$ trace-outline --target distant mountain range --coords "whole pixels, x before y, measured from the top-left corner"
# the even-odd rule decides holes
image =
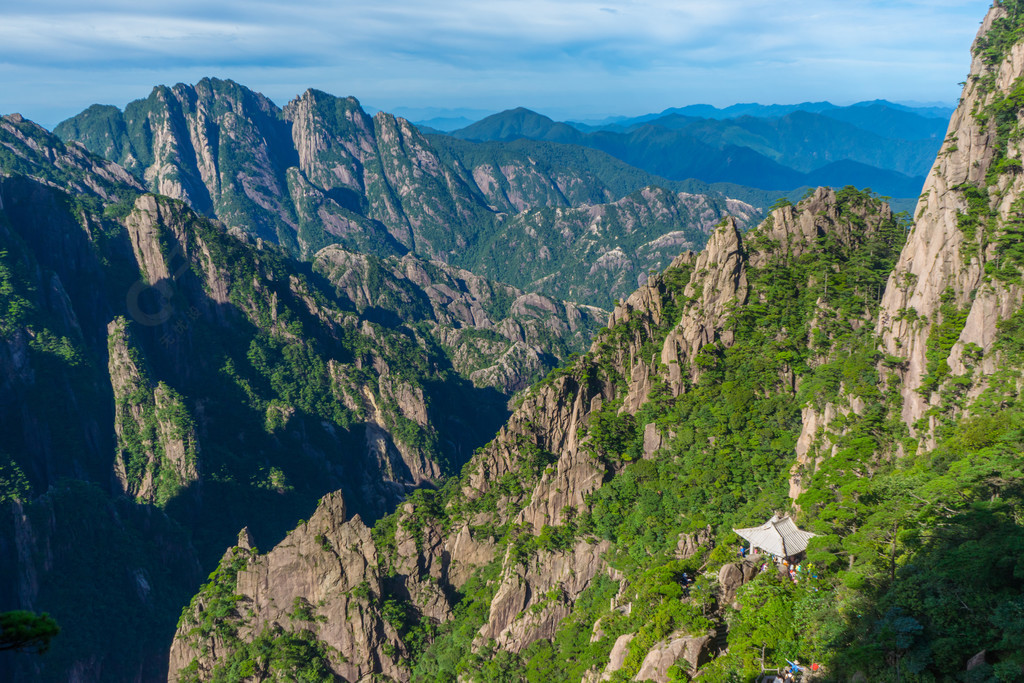
[[[97,104],[55,127],[55,135],[123,166],[147,190],[185,201],[195,210],[255,239],[282,245],[291,254],[308,260],[329,245],[382,258],[413,254],[493,277],[531,292],[570,295],[574,301],[608,308],[616,298],[629,294],[651,269],[665,268],[680,249],[701,247],[710,229],[729,212],[749,227],[761,217],[758,209],[772,204],[780,195],[730,186],[715,189],[703,183],[672,181],[638,169],[596,149],[523,140],[520,144],[471,143],[445,136],[426,136],[406,120],[380,111],[371,117],[355,98],[341,98],[311,89],[281,109],[262,95],[231,81],[205,78],[195,85],[158,86],[147,98],[129,103],[124,110]],[[514,245],[522,270],[492,259],[487,250],[498,236]],[[624,232],[607,231],[595,239],[585,229],[598,215],[630,227]],[[605,253],[617,250],[624,257],[601,260]],[[556,240],[549,232],[556,225],[564,234]],[[588,275],[596,267],[602,274],[596,281]]]
[[[950,110],[939,107],[915,108],[880,100],[840,108],[827,102],[786,105],[737,104],[722,110],[708,105],[693,105],[633,118],[619,118],[595,125],[558,121],[524,108],[501,112],[449,133],[452,137],[478,142],[526,139],[582,146],[600,150],[640,169],[672,180],[697,179],[708,183],[729,182],[770,191],[788,191],[802,186],[833,185],[867,186],[884,195],[915,200],[945,133]]]
[[[774,118],[784,116],[798,111],[825,114],[844,120],[843,116],[851,113],[855,114],[860,110],[875,110],[882,108],[892,111],[904,112],[921,117],[941,120],[944,128],[954,110],[952,106],[927,105],[923,106],[911,106],[879,99],[857,103],[847,106],[838,106],[826,101],[822,102],[806,102],[798,104],[778,104],[740,103],[723,108],[719,108],[709,104],[697,104],[668,108],[659,113],[651,113],[635,117],[615,116],[598,121],[568,122],[582,130],[593,130],[616,126],[627,126],[651,121],[674,114],[692,117],[723,120],[750,116],[760,118]]]

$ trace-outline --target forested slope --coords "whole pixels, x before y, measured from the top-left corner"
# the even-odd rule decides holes
[[[183,616],[172,651],[172,680],[231,680],[242,672],[263,680],[304,675],[317,680],[356,680],[375,673],[394,680],[449,681],[752,680],[761,667],[815,661],[824,680],[1018,680],[1023,676],[1024,532],[1018,512],[1024,495],[1022,263],[1017,257],[1022,183],[1018,134],[1022,7],[1009,1],[996,3],[982,26],[968,83],[912,226],[903,225],[884,204],[864,192],[819,190],[796,206],[778,206],[762,225],[745,235],[727,220],[700,255],[683,254],[618,307],[587,353],[529,390],[498,436],[471,459],[459,478],[437,492],[421,492],[370,530],[332,495],[313,519],[267,555],[237,548]],[[738,559],[735,527],[755,525],[783,510],[815,534],[796,582]],[[288,657],[299,642],[319,653],[306,661]]]

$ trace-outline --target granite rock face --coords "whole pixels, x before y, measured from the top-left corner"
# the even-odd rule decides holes
[[[630,420],[656,391],[679,394],[701,373],[696,360],[707,348],[726,349],[735,342],[729,322],[735,311],[750,304],[752,276],[780,261],[809,256],[828,237],[843,250],[854,251],[881,226],[894,226],[891,213],[878,202],[850,203],[829,190],[819,190],[795,208],[782,208],[754,234],[742,235],[736,222],[728,221],[715,232],[703,254],[681,253],[664,273],[653,276],[615,309],[585,356],[523,392],[517,407],[493,440],[471,458],[458,481],[444,494],[445,514],[427,512],[431,498],[411,500],[396,516],[394,540],[375,548],[378,558],[386,558],[392,572],[388,591],[412,599],[420,616],[438,623],[448,620],[455,605],[450,600],[475,574],[486,570],[494,592],[472,644],[477,653],[492,647],[518,654],[536,640],[552,638],[561,622],[573,612],[574,601],[601,577],[621,582],[623,577],[608,565],[607,541],[584,537],[558,547],[556,536],[591,508],[591,495],[630,464],[620,453],[608,453],[592,427],[601,420]],[[387,261],[392,276],[417,288],[392,288],[392,292],[418,296],[429,319],[463,325],[492,323],[483,281],[407,257]],[[712,649],[707,633],[677,633],[653,650],[643,652],[647,675],[661,679],[680,660],[700,668]],[[330,248],[321,253],[321,265],[357,305],[370,306],[382,293],[352,271],[369,268],[370,262]],[[730,564],[719,575],[703,577],[714,589],[712,603],[735,604],[737,589],[756,574],[756,567]],[[652,458],[675,437],[671,430],[653,423],[630,426],[645,445],[633,458]],[[713,535],[705,528],[678,540],[674,554],[681,558],[692,557],[713,542]],[[557,312],[557,302],[523,294],[509,308]],[[628,610],[628,586],[620,585],[612,610]],[[514,529],[514,539],[499,546],[495,529]],[[817,458],[812,431],[804,440],[806,458]],[[778,378],[787,391],[797,391],[795,375]],[[813,291],[817,271],[806,285]],[[850,327],[868,324],[857,318]],[[843,410],[858,410],[854,401]],[[605,632],[596,624],[591,633]],[[819,305],[827,313],[824,297]]]
[[[885,352],[905,360],[896,378],[904,401],[903,419],[917,433],[928,439],[934,424],[919,422],[930,408],[940,404],[939,389],[923,390],[929,373],[928,342],[936,327],[955,319],[960,325],[959,337],[944,358],[933,361],[948,364],[953,374],[963,376],[974,370],[983,376],[995,370],[991,359],[978,364],[970,359],[971,351],[991,356],[998,322],[1007,318],[1019,305],[1024,293],[1019,281],[991,275],[1002,266],[997,242],[1011,216],[1020,210],[1014,206],[1024,190],[1024,179],[1017,173],[992,168],[999,158],[1020,159],[1021,151],[1017,139],[1007,140],[1004,152],[994,123],[978,115],[1012,90],[1024,73],[1024,45],[1016,44],[998,64],[987,64],[983,56],[976,54],[957,109],[950,122],[946,140],[929,175],[915,213],[915,225],[886,287],[878,322]],[[994,21],[1005,14],[1003,7],[993,6],[979,30],[979,39],[989,31]],[[981,216],[980,225],[973,229],[963,216]]]
[[[31,526],[40,551],[9,515],[0,520],[0,544],[16,559],[3,568],[4,585],[15,586],[21,573],[33,588],[0,590],[0,607],[48,610],[60,622],[86,625],[59,656],[35,662],[15,656],[0,663],[0,679],[162,681],[168,672],[167,649],[182,604],[243,524],[271,546],[327,492],[342,489],[352,508],[370,519],[389,513],[413,489],[437,482],[447,463],[453,472],[507,415],[507,397],[461,378],[427,332],[418,337],[343,308],[332,289],[259,236],[199,215],[181,200],[146,194],[142,183],[124,169],[13,114],[0,119],[0,248],[6,305],[0,337],[0,425],[5,433],[0,468],[11,467]],[[160,171],[153,181],[201,205],[196,180]],[[223,121],[264,110],[259,98],[233,103],[217,96]],[[173,127],[160,129],[160,145],[186,157],[184,139]],[[88,593],[103,604],[83,613],[67,595]],[[263,191],[257,167],[242,169],[256,198]],[[429,602],[438,592],[425,584],[414,594]],[[110,634],[128,630],[121,653]],[[527,312],[535,309],[547,299],[521,301]],[[125,588],[138,600],[111,595]],[[27,552],[14,553],[20,533]],[[566,329],[581,320],[565,316]]]
[[[124,493],[132,498],[153,503],[163,503],[183,489],[194,485],[193,495],[199,494],[199,447],[194,425],[180,396],[165,383],[154,384],[147,375],[141,351],[130,336],[127,320],[120,318],[110,322],[108,345],[109,352],[108,369],[114,393],[115,409],[114,426],[118,441],[118,453],[114,463],[114,473]]]
[[[404,651],[395,629],[371,606],[382,593],[376,553],[369,530],[357,515],[347,520],[344,500],[336,492],[325,497],[309,521],[301,525],[269,553],[262,556],[251,555],[243,534],[240,546],[230,551],[249,558],[237,575],[236,592],[239,598],[234,625],[241,639],[250,638],[269,628],[312,629],[317,638],[345,656],[330,658],[335,673],[347,680],[358,680],[371,673],[380,673],[406,681],[394,659]],[[178,681],[178,671],[195,661],[199,672],[206,672],[219,655],[230,651],[230,646],[217,633],[204,637],[193,634],[195,613],[204,607],[200,596],[183,619],[170,653],[169,680]],[[385,648],[397,654],[387,656]]]
[[[682,318],[665,340],[660,361],[670,368],[669,382],[673,392],[678,395],[683,387],[681,370],[707,345],[717,341],[727,348],[733,341],[732,333],[723,327],[727,307],[745,303],[748,290],[741,236],[736,221],[728,220],[710,236],[707,247],[697,258],[685,295],[697,302],[686,310]]]
[[[674,634],[670,638],[654,646],[646,656],[638,672],[634,677],[633,681],[654,681],[658,683],[670,683],[668,671],[672,666],[684,663],[689,671],[695,672],[710,659],[709,645],[712,637],[706,635],[694,637],[683,634]]]
[[[530,568],[513,565],[506,556],[501,582],[491,603],[489,619],[476,638],[482,644],[493,638],[500,648],[519,653],[536,640],[552,638],[561,622],[571,611],[573,602],[599,573],[607,569],[601,556],[611,545],[607,542],[589,544],[585,539],[570,550],[541,554]]]
[[[394,539],[373,549],[391,569],[388,592],[411,598],[421,616],[439,624],[449,619],[455,606],[450,599],[477,573],[486,571],[493,595],[471,645],[478,653],[495,648],[518,654],[535,641],[552,638],[580,595],[602,577],[621,583],[610,609],[628,612],[629,589],[604,555],[609,544],[585,536],[560,547],[557,535],[590,509],[593,493],[609,480],[631,466],[624,454],[607,452],[594,427],[604,420],[621,420],[644,445],[632,458],[651,459],[674,438],[672,430],[654,423],[635,424],[635,417],[656,390],[666,395],[682,393],[702,372],[697,359],[710,348],[720,351],[736,343],[731,322],[736,311],[756,303],[758,277],[779,262],[817,256],[824,240],[843,253],[854,252],[878,231],[898,228],[886,206],[858,193],[843,196],[823,188],[795,207],[782,207],[755,232],[745,235],[729,220],[715,232],[703,254],[680,254],[663,274],[653,276],[614,310],[585,356],[522,393],[520,403],[493,440],[474,455],[444,497],[411,499],[396,515]],[[391,261],[392,273],[415,283],[434,320],[481,324],[485,321],[483,282],[464,277],[460,288],[429,273],[425,264],[406,257]],[[714,647],[708,633],[678,633],[631,659],[643,676],[664,681],[671,666],[701,667]],[[863,404],[853,396],[843,405],[808,407],[806,433],[796,444],[808,464],[828,455],[818,442],[824,423],[845,411],[863,410]],[[700,578],[712,589],[709,605],[736,605],[736,590],[756,575],[757,567],[744,562]],[[351,299],[368,306],[381,292],[349,273],[368,264],[343,253],[328,250]],[[712,543],[714,535],[705,528],[677,540],[675,555],[687,559]],[[823,290],[807,323],[813,327],[832,310]],[[556,303],[526,294],[513,305],[549,311]],[[871,324],[869,317],[854,315],[839,332],[847,333]],[[812,304],[821,273],[809,268],[805,284]],[[799,390],[794,372],[778,377],[784,392]],[[498,545],[498,528],[515,531],[507,544]],[[444,514],[428,512],[430,501],[445,500]],[[594,624],[591,634],[606,633],[601,624]],[[353,661],[361,661],[359,652],[343,653]],[[598,668],[587,674],[591,680],[602,676]],[[400,681],[409,673],[389,673]],[[216,657],[203,666],[217,667]],[[336,641],[355,648],[355,641]]]

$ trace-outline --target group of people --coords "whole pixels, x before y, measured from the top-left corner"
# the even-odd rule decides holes
[[[808,577],[818,578],[816,574],[811,573],[812,569],[809,567],[805,568],[802,563],[790,563],[789,558],[779,557],[769,553],[759,552],[756,547],[749,549],[749,557],[763,556],[765,558],[763,563],[761,564],[759,572],[763,573],[773,566],[778,567],[781,572],[787,575],[794,584],[799,583],[800,579]],[[747,549],[741,546],[738,554],[742,557],[747,557],[748,553]]]
[[[794,683],[806,668],[800,665],[798,660],[790,662],[789,660],[786,660],[790,667],[780,670],[777,674],[769,676],[764,676],[760,679],[761,683]],[[817,669],[818,665],[812,665],[812,669]]]
[[[813,576],[813,578],[818,578],[816,574],[809,574],[810,569],[807,570],[808,574],[805,574],[805,569],[801,563],[797,563],[794,567],[785,558],[782,562],[783,571],[787,571],[790,578],[793,582],[795,584],[799,582],[800,578],[807,576]]]

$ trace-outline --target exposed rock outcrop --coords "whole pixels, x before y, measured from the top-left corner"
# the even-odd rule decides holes
[[[718,584],[721,591],[721,603],[731,605],[736,609],[740,609],[736,599],[736,592],[741,586],[754,578],[758,572],[758,561],[745,561],[740,563],[731,563],[723,565],[719,571],[718,578]]]
[[[879,230],[898,228],[889,212],[858,192],[843,196],[823,189],[794,209],[777,211],[777,221],[744,238],[733,221],[719,228],[703,255],[679,255],[667,272],[651,278],[611,314],[607,331],[600,333],[585,357],[523,393],[520,405],[494,439],[471,459],[457,488],[446,493],[444,514],[419,512],[414,502],[397,516],[393,550],[387,550],[394,573],[389,591],[412,600],[421,616],[441,623],[451,617],[450,594],[464,586],[477,569],[490,572],[494,593],[472,647],[478,652],[490,646],[517,653],[538,639],[551,639],[579,596],[603,574],[620,583],[623,575],[611,572],[603,555],[609,543],[591,543],[572,532],[574,520],[590,510],[593,493],[628,466],[629,458],[662,459],[676,435],[659,423],[637,424],[630,419],[645,405],[656,388],[664,396],[678,395],[700,376],[694,361],[711,344],[719,355],[736,342],[730,322],[748,303],[752,291],[763,297],[765,283],[749,278],[790,259],[810,257],[830,263],[819,249],[824,237],[832,238],[839,261]],[[656,650],[647,666],[653,676],[663,676],[677,660],[690,658],[699,667],[707,653],[709,638],[675,635]],[[447,284],[422,300],[467,305],[431,310],[431,315],[463,323],[484,321],[463,289]],[[368,263],[328,249],[338,258],[336,276],[348,285],[353,299],[370,302],[377,292],[349,272]],[[756,566],[745,563],[725,566],[720,575],[720,604],[734,604],[736,589],[756,575]],[[643,449],[635,454],[608,451],[597,427],[602,420],[619,425],[634,442],[643,436]],[[712,542],[713,534],[707,528],[677,540],[675,555],[688,559]],[[407,270],[397,272],[423,289],[438,281],[423,264],[404,257]],[[550,312],[551,302],[537,297],[521,297],[516,304]],[[778,378],[788,397],[798,389],[793,371]],[[811,268],[800,275],[812,291],[821,273]],[[572,550],[551,550],[551,541],[570,537]],[[819,324],[813,309],[802,305],[808,326]],[[843,331],[867,324],[863,318],[844,322]],[[464,288],[471,295],[481,284],[466,278]],[[508,531],[507,545],[496,545],[496,535]],[[806,454],[811,458],[813,435],[807,435]],[[822,294],[819,308],[828,312],[828,299]],[[896,243],[885,258],[895,258]]]
[[[710,659],[710,649],[711,637],[706,635],[696,637],[677,633],[652,648],[644,659],[638,672],[634,677],[633,681],[655,681],[655,683],[668,683],[670,679],[668,673],[670,668],[684,663],[689,672],[695,672]]]
[[[710,235],[707,247],[697,258],[690,281],[685,291],[685,296],[697,302],[688,308],[674,330],[665,338],[660,361],[669,368],[669,385],[676,396],[684,389],[682,371],[704,346],[719,341],[724,347],[732,344],[733,334],[723,326],[728,306],[745,304],[748,288],[741,234],[736,223],[732,218]]]
[[[538,639],[551,639],[563,618],[569,614],[576,598],[605,567],[602,555],[609,547],[608,542],[590,543],[584,540],[572,550],[539,554],[529,568],[512,564],[511,555],[506,556],[501,583],[491,603],[489,619],[478,634],[478,642],[484,643],[493,638],[502,649],[519,652]]]
[[[947,137],[926,182],[915,213],[916,221],[900,259],[888,280],[877,323],[886,353],[905,360],[897,376],[903,401],[902,419],[922,436],[928,437],[933,426],[919,423],[933,406],[940,405],[939,387],[926,382],[930,364],[933,375],[937,364],[948,364],[954,375],[966,375],[965,349],[980,349],[984,355],[992,354],[997,324],[1017,308],[1024,294],[1019,277],[1009,280],[991,274],[1002,266],[996,237],[1019,208],[1014,206],[1024,190],[1024,179],[1010,169],[1001,172],[993,166],[999,158],[1020,159],[1019,142],[1002,140],[991,117],[980,116],[995,102],[1005,97],[1024,75],[1024,46],[1017,44],[997,64],[990,64],[976,51],[959,105],[950,122]],[[946,332],[959,335],[952,348],[940,347],[929,352],[929,340],[938,326],[956,324],[960,329]],[[1007,11],[998,4],[992,8],[981,26],[975,45]],[[991,362],[981,362],[976,369],[983,375],[995,369]]]
[[[374,606],[382,594],[381,579],[377,570],[377,555],[368,529],[358,516],[347,519],[342,495],[335,493],[325,497],[309,521],[301,525],[267,555],[251,557],[237,575],[236,592],[240,597],[235,619],[239,638],[250,638],[268,628],[311,629],[319,639],[345,657],[331,656],[330,663],[336,674],[348,680],[358,680],[371,673],[382,673],[398,680],[408,680],[407,675],[397,663],[395,658],[405,650],[393,626],[381,618]],[[230,650],[230,643],[218,642],[219,635],[193,635],[196,616],[203,607],[201,595],[182,619],[170,656],[170,681],[178,680],[177,672],[195,660],[200,672],[208,672],[216,662],[216,655]],[[237,551],[248,557],[250,550],[240,546]]]
[[[192,419],[180,396],[164,383],[154,384],[148,375],[139,346],[132,340],[127,319],[119,318],[110,323],[108,345],[109,355],[108,366],[115,402],[114,425],[118,440],[118,450],[114,465],[114,473],[123,491],[131,497],[151,503],[164,504],[182,489],[197,483],[199,479],[199,446]]]
[[[598,680],[610,680],[612,674],[622,668],[628,653],[628,649],[629,645],[635,637],[634,633],[620,635],[616,640],[611,651],[608,663]]]

